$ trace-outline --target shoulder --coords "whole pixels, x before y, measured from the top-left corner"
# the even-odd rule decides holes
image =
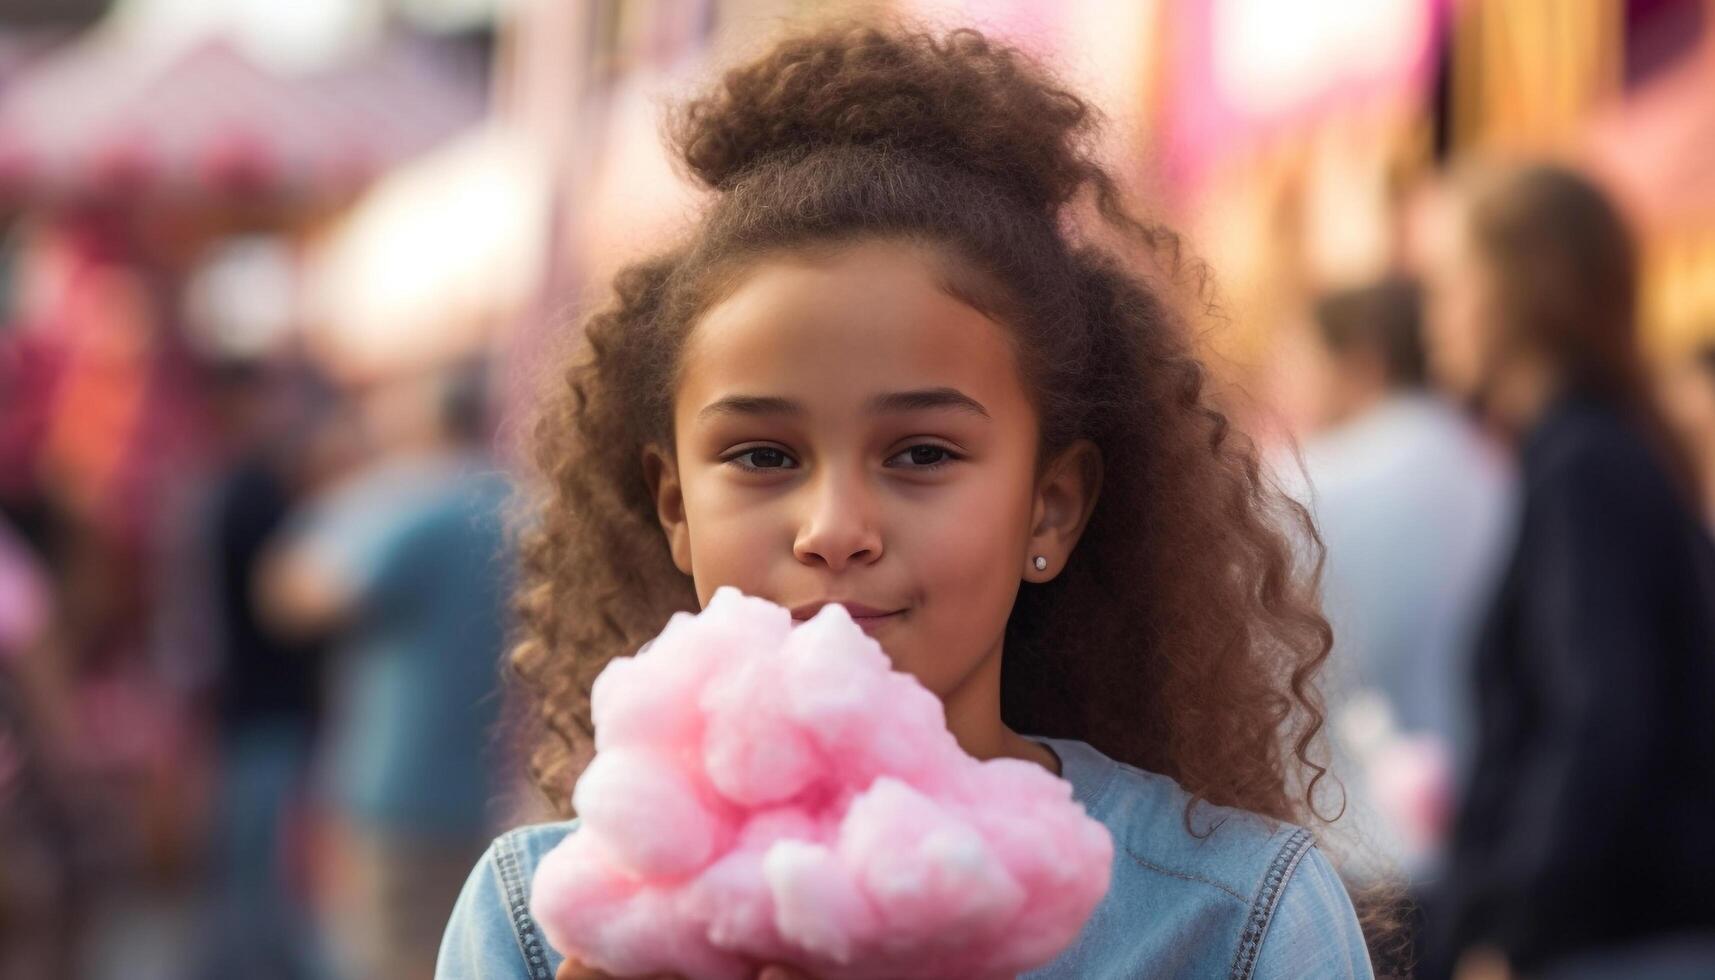
[[[1091,813],[1108,825],[1115,838],[1116,854],[1123,854],[1135,867],[1153,875],[1203,884],[1238,902],[1251,903],[1270,875],[1287,876],[1315,842],[1309,830],[1242,810],[1195,801],[1171,778],[1116,762],[1109,786]]]
[[[496,838],[486,855],[492,857],[498,871],[503,875],[521,876],[526,887],[542,857],[576,829],[578,821],[574,820],[528,825],[514,829]]]
[[[1209,908],[1219,907],[1219,918],[1236,926],[1237,936],[1226,934],[1212,957],[1226,968],[1223,975],[1240,978],[1316,976],[1334,978],[1371,976],[1367,949],[1346,887],[1308,829],[1237,809],[1193,802],[1184,789],[1167,777],[1119,764],[1111,804],[1129,808],[1122,841],[1116,832],[1116,844],[1132,867],[1121,875],[1151,882],[1175,881],[1188,891],[1200,892]]]
[[[479,457],[448,462],[449,471],[427,509],[432,514],[468,520],[483,521],[503,512],[514,495],[514,487],[505,473],[485,464]]]
[[[548,945],[529,911],[530,885],[541,858],[575,829],[575,821],[524,826],[498,837],[478,861],[454,906],[441,943],[436,972],[437,980],[551,980],[562,958]]]
[[[1371,976],[1366,948],[1347,890],[1308,829],[1237,809],[1196,802],[1173,779],[1110,760],[1086,745],[1055,743],[1056,750],[1077,757],[1078,779],[1090,788],[1080,796],[1091,814],[1109,828],[1116,843],[1111,889],[1076,945],[1041,976],[1121,975],[1130,970],[1161,970],[1194,977]]]
[[[1263,980],[1305,976],[1332,978],[1370,978],[1373,974],[1365,939],[1344,883],[1320,849],[1311,844],[1283,878],[1272,911],[1254,904],[1231,974]]]
[[[1659,548],[1675,549],[1696,523],[1673,484],[1664,464],[1641,434],[1622,416],[1598,405],[1575,403],[1558,408],[1530,439],[1525,450],[1524,540],[1555,549],[1600,549],[1615,555],[1642,558]]]
[[[1533,495],[1596,497],[1622,493],[1655,502],[1672,497],[1672,490],[1665,469],[1640,432],[1619,413],[1600,405],[1579,400],[1556,407],[1526,442],[1525,453],[1529,490]]]

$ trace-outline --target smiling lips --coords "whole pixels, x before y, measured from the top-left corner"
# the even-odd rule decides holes
[[[825,600],[806,604],[792,608],[791,615],[795,622],[803,622],[812,617],[826,605],[835,604],[843,606],[854,621],[868,633],[892,621],[904,613],[902,609],[887,610],[855,602],[840,600]]]

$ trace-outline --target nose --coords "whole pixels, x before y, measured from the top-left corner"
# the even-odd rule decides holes
[[[822,563],[831,571],[841,571],[849,565],[873,563],[881,557],[883,545],[875,501],[861,473],[842,474],[825,471],[806,487],[805,510],[794,543],[794,556],[805,564]]]

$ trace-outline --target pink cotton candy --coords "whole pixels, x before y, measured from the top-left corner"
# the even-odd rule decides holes
[[[826,980],[1010,977],[1046,963],[1074,939],[1108,887],[1114,843],[1072,798],[1070,785],[1038,766],[1010,758],[981,763],[964,754],[947,728],[941,702],[910,676],[893,670],[882,648],[834,604],[795,628],[786,609],[724,587],[698,616],[679,614],[644,652],[613,662],[597,680],[592,694],[597,753],[573,793],[581,826],[543,859],[533,885],[532,913],[555,948],[618,977],[664,972],[714,980],[749,978],[764,962],[792,963]]]

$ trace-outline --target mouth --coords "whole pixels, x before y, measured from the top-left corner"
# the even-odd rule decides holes
[[[835,604],[843,606],[854,622],[868,633],[884,627],[903,617],[907,611],[903,609],[886,609],[855,602],[839,600],[827,600],[802,605],[792,609],[791,614],[795,623],[801,623],[811,618],[826,605]]]

